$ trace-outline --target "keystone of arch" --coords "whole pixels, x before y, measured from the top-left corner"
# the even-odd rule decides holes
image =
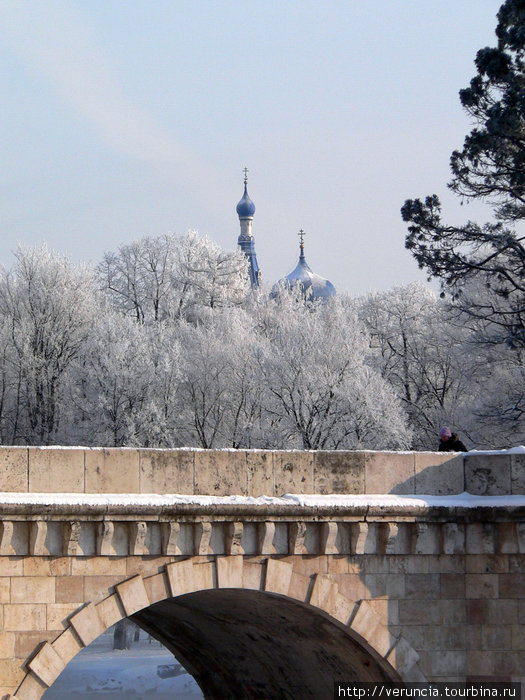
[[[45,642],[37,647],[25,664],[28,671],[11,700],[37,700],[54,682],[70,661],[86,646],[119,620],[163,600],[185,594],[212,588],[246,588],[289,597],[312,606],[347,627],[353,637],[365,647],[385,659],[405,682],[426,680],[418,666],[419,655],[403,637],[394,637],[370,604],[366,600],[353,601],[339,591],[338,584],[325,574],[315,574],[308,585],[296,586],[293,579],[293,566],[290,562],[279,559],[268,558],[259,562],[245,562],[242,556],[218,556],[212,561],[203,561],[198,558],[190,558],[165,565],[161,572],[147,577],[136,575],[123,581],[115,586],[115,592],[96,604],[91,602],[84,605],[69,618],[67,627],[52,643]]]

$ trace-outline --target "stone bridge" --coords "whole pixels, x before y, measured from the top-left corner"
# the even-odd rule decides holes
[[[72,658],[119,619],[130,617],[174,652],[210,698],[333,698],[333,681],[525,680],[525,453],[479,454],[165,450],[50,448],[0,448],[0,698],[41,698]]]

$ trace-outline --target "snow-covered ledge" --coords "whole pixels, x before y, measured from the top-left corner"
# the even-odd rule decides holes
[[[0,497],[0,555],[61,556],[209,555],[238,554],[252,555],[275,554],[381,554],[470,554],[525,553],[525,496],[475,496],[465,493],[456,496],[346,495],[304,495],[286,494],[281,497],[232,497],[166,495],[2,493]]]

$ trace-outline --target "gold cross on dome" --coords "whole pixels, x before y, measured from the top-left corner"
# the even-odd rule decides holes
[[[300,238],[300,246],[302,250],[304,247],[304,237],[305,233],[303,229],[301,229],[298,234]]]
[[[246,186],[248,178],[247,175],[249,171],[247,167],[246,167],[243,169],[244,173],[244,183]]]

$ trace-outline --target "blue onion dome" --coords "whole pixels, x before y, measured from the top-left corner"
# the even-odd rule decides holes
[[[239,218],[250,218],[254,216],[255,210],[255,206],[248,194],[247,189],[247,184],[245,180],[244,193],[242,198],[237,205],[236,210]]]
[[[336,295],[336,290],[332,283],[328,280],[313,272],[306,261],[304,253],[304,231],[300,230],[299,234],[301,238],[299,259],[295,268],[272,288],[271,297],[277,296],[282,289],[292,289],[300,287],[306,299],[313,301],[316,300],[325,300]]]

